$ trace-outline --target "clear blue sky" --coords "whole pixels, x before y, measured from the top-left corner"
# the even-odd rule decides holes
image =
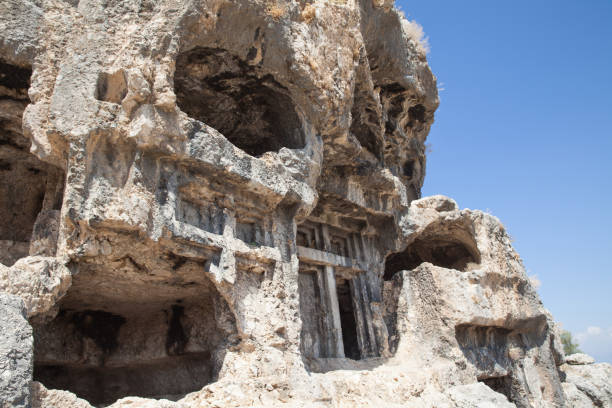
[[[429,63],[438,80],[441,102],[428,141],[431,145],[423,195],[443,194],[455,198],[461,207],[487,210],[500,218],[511,235],[530,275],[537,275],[541,283],[539,291],[545,305],[562,325],[580,339],[581,349],[601,361],[612,361],[612,0],[569,1],[559,0],[517,1],[433,0],[413,1],[399,0],[396,4],[408,17],[422,25],[430,43]]]

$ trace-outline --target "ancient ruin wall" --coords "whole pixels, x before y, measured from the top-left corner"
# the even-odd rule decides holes
[[[413,25],[387,1],[286,1],[10,0],[0,3],[0,207],[4,221],[0,227],[0,287],[5,320],[13,328],[4,363],[11,375],[0,396],[6,406],[81,407],[108,405],[158,407],[288,405],[304,406],[436,404],[447,407],[487,400],[496,406],[564,406],[569,390],[557,368],[563,361],[553,323],[530,285],[522,265],[498,219],[478,211],[461,210],[446,197],[420,198],[426,164],[425,143],[438,103],[436,83]]]

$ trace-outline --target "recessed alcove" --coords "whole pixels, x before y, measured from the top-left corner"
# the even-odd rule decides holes
[[[357,326],[353,301],[351,294],[349,280],[338,278],[336,280],[336,286],[338,301],[344,351],[345,357],[355,360],[359,360],[361,355],[357,338]]]
[[[274,77],[225,50],[216,48],[198,47],[181,54],[177,57],[174,83],[178,106],[191,117],[216,129],[232,143],[252,156],[260,156],[266,152],[277,151],[281,148],[300,149],[305,146],[305,138],[302,124],[288,90],[279,83]]]
[[[515,371],[514,365],[509,356],[509,349],[523,347],[520,334],[516,334],[505,328],[500,327],[463,324],[456,327],[455,333],[458,344],[465,357],[476,369],[478,381],[483,383],[495,391],[506,396],[510,402],[514,402],[518,407],[524,407],[517,395],[524,395],[519,383],[514,381]]]
[[[120,104],[127,94],[128,91],[126,74],[123,70],[119,70],[112,73],[101,72],[98,77],[95,92],[95,97],[99,100],[116,104]]]
[[[415,161],[413,160],[408,160],[404,163],[403,168],[403,175],[409,179],[412,179],[414,175],[415,169]]]
[[[426,108],[421,104],[416,104],[418,105],[411,106],[408,110],[409,117],[409,121],[408,126],[412,127],[417,122],[421,123],[425,122],[426,116]]]
[[[402,252],[391,254],[386,258],[385,265],[384,280],[390,280],[396,272],[403,270],[413,270],[423,263],[427,262],[440,267],[465,271],[472,265],[480,263],[480,254],[473,238],[470,234],[460,231],[456,234],[438,235],[420,237],[415,240]]]
[[[512,380],[510,376],[507,375],[505,376],[486,378],[479,380],[479,382],[482,382],[494,391],[504,395],[512,402],[511,398],[512,394]]]
[[[299,276],[298,287],[300,299],[300,311],[302,321],[301,344],[302,353],[307,358],[348,358],[354,360],[360,360],[362,356],[358,339],[357,324],[358,316],[355,309],[357,300],[353,296],[351,288],[352,281],[339,276],[334,278],[324,267],[301,263]]]
[[[235,319],[227,303],[206,275],[206,260],[193,260],[169,253],[159,256],[154,251],[139,254],[138,245],[133,245],[133,254],[118,256],[105,262],[85,262],[79,265],[79,271],[73,278],[73,285],[59,304],[59,313],[52,321],[34,325],[34,379],[43,383],[47,388],[67,390],[97,406],[108,404],[127,396],[134,396],[175,400],[216,380],[227,348],[238,343]]]
[[[379,346],[388,340],[378,332],[373,321],[370,297],[371,293],[365,274],[335,273],[328,267],[300,261],[298,286],[301,322],[301,352],[307,367],[316,372],[323,372],[344,367],[358,367],[354,364],[375,364],[380,354]]]
[[[10,266],[20,258],[33,254],[54,255],[63,189],[63,173],[60,169],[43,162],[29,152],[31,143],[22,133],[22,115],[29,101],[28,92],[31,69],[11,65],[0,61],[0,216],[4,220],[0,225],[0,263]],[[32,241],[36,241],[31,251]]]

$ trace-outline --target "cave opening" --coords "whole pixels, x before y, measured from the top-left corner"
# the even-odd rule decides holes
[[[9,64],[0,61],[0,216],[4,220],[0,225],[0,263],[10,267],[19,259],[29,255],[55,255],[59,218],[59,210],[61,206],[63,189],[63,172],[58,168],[43,162],[30,152],[31,141],[22,134],[22,115],[29,101],[28,92],[30,78],[32,73],[30,69]]]
[[[222,49],[199,47],[180,54],[177,59],[174,83],[178,106],[192,118],[201,121],[217,130],[236,146],[252,156],[260,156],[266,152],[277,151],[283,147],[299,150],[305,146],[305,137],[302,124],[288,90],[275,80],[273,76]]]
[[[345,357],[355,360],[359,360],[361,356],[357,338],[357,326],[352,296],[351,297],[350,285],[349,281],[345,279],[336,279],[336,285],[340,316],[341,327]]]
[[[421,104],[416,104],[418,105],[411,106],[408,110],[410,121],[410,126],[415,122],[425,122],[426,112],[426,108]]]
[[[449,269],[454,269],[462,271],[466,271],[471,265],[480,263],[480,256],[475,244],[459,238],[441,236],[443,237],[426,237],[417,239],[402,252],[391,254],[386,258],[385,265],[384,280],[391,280],[396,272],[403,270],[413,270],[423,263],[428,262],[434,265]]]
[[[455,327],[455,336],[458,344],[467,361],[474,366],[478,381],[483,383],[493,390],[506,396],[509,401],[522,408],[528,406],[524,400],[525,392],[516,376],[516,363],[511,357],[510,348],[522,349],[526,346],[523,342],[523,333],[519,333],[503,327],[462,324]]]
[[[403,175],[409,179],[412,179],[414,175],[415,168],[415,164],[414,160],[409,160],[404,163],[403,170]]]
[[[80,272],[73,277],[73,285],[59,304],[59,312],[53,320],[34,324],[34,379],[44,384],[47,388],[67,390],[97,406],[105,405],[127,396],[176,400],[216,380],[227,349],[239,342],[234,315],[225,300],[203,271],[205,266],[202,260],[196,261],[186,258],[177,264],[177,255],[171,254],[155,259],[150,254],[135,251],[129,255],[113,255],[113,259],[79,265]]]
[[[513,402],[512,397],[512,381],[511,376],[507,375],[505,376],[495,377],[480,379],[479,382],[482,382],[494,391],[506,396],[509,402]]]

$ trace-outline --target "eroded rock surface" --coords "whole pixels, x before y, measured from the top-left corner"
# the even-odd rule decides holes
[[[18,408],[25,408],[30,406],[30,384],[32,377],[33,350],[32,345],[32,330],[26,318],[24,302],[20,297],[0,292],[0,305],[2,313],[0,315],[0,360],[0,403],[3,408],[13,407]]]
[[[425,143],[438,103],[436,83],[413,25],[386,1],[63,0],[5,1],[0,5],[0,211],[0,288],[5,296],[23,300],[21,362],[2,371],[2,403],[39,407],[196,407],[269,406],[562,407],[577,401],[606,405],[608,365],[565,365],[552,318],[542,306],[500,221],[480,211],[461,210],[453,200],[440,196],[419,198],[426,166]],[[5,318],[12,319],[14,304],[5,303]]]
[[[569,401],[576,407],[612,407],[612,365],[607,363],[595,363],[593,358],[585,354],[578,353],[566,357],[566,364],[561,366],[561,375],[564,380],[563,386]]]

